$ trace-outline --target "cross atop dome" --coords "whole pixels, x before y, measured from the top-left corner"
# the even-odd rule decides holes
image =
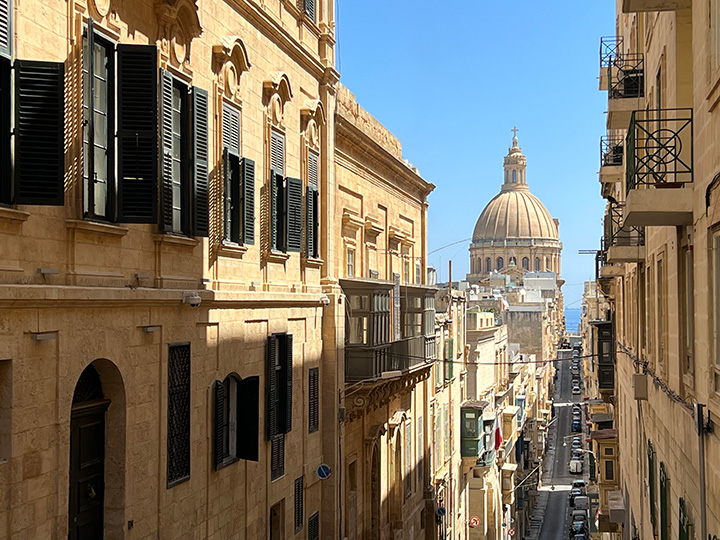
[[[511,131],[512,131],[514,135],[513,136],[512,143],[513,147],[517,147],[518,146],[518,142],[517,133],[519,130],[515,125]]]

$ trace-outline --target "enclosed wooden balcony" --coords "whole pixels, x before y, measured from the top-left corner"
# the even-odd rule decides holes
[[[644,57],[642,53],[631,53],[633,54],[617,55],[608,69],[608,109],[607,126],[608,130],[628,129],[633,111],[641,108],[644,95]]]
[[[624,13],[643,12],[668,11],[690,8],[692,4],[692,0],[623,0],[622,5],[622,10]]]
[[[609,69],[614,63],[623,43],[623,38],[614,36],[601,37],[600,46],[600,65],[599,90],[604,91],[609,90]]]
[[[600,145],[600,170],[599,175],[601,183],[614,183],[622,181],[625,173],[624,153],[624,138],[620,136],[606,136],[601,138]]]
[[[658,109],[633,111],[626,140],[626,169],[627,195],[624,214],[624,226],[674,226],[691,224],[693,215],[693,119],[692,109]]]

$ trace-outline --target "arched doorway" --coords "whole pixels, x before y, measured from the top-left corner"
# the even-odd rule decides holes
[[[90,364],[82,373],[75,388],[72,405],[71,420],[69,484],[69,540],[79,540],[103,538],[104,522],[105,476],[105,415],[110,402],[104,395],[100,377],[96,369]]]
[[[125,410],[125,392],[122,377],[116,365],[107,359],[97,359],[85,368],[78,379],[73,394],[70,421],[70,454],[69,465],[68,540],[104,539],[109,540],[124,538],[125,508]]]
[[[380,502],[381,498],[380,485],[380,464],[379,449],[377,444],[375,444],[372,451],[371,464],[370,485],[371,519],[371,536],[372,540],[378,540],[380,537]]]

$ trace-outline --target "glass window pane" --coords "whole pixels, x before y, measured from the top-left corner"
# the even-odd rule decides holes
[[[361,345],[367,344],[368,319],[367,316],[354,316],[349,318],[350,331],[349,342],[350,344]]]

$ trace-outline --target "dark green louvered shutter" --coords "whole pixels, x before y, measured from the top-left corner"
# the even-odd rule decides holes
[[[653,533],[656,529],[656,508],[655,467],[655,453],[652,444],[648,441],[647,453],[648,457],[648,477],[649,495],[650,517]]]
[[[316,512],[310,516],[308,520],[308,540],[320,540],[320,531],[319,512]]]
[[[309,385],[308,389],[309,407],[308,432],[313,433],[319,429],[319,368],[309,368]]]
[[[287,243],[286,247],[287,251],[298,252],[302,252],[303,214],[302,204],[303,198],[303,185],[302,180],[295,178],[286,178],[287,184],[285,201],[286,203],[286,222],[285,226],[287,233]]]
[[[222,381],[215,381],[214,386],[214,467],[217,471],[227,456],[227,448],[225,442],[227,438],[226,430],[227,422],[225,418],[225,404],[226,398],[224,385]]]
[[[232,153],[238,156],[240,155],[240,114],[239,110],[231,105],[224,103],[223,106],[223,123],[222,127],[223,147],[228,149]]]
[[[0,110],[5,112],[0,117],[0,203],[8,204],[12,204],[11,191],[11,114],[9,114],[12,105],[11,92],[11,65],[9,60],[0,57]]]
[[[275,250],[279,249],[279,223],[278,214],[279,210],[278,199],[279,192],[283,179],[281,175],[273,170],[271,171],[270,188],[270,245],[271,249]]]
[[[63,63],[16,60],[15,65],[15,176],[14,202],[19,204],[40,205],[64,205],[64,67]]]
[[[298,8],[302,11],[315,23],[315,0],[298,0],[297,4]]]
[[[293,336],[290,334],[285,334],[282,340],[284,343],[282,349],[284,360],[284,366],[286,389],[286,398],[285,403],[286,407],[285,418],[285,433],[289,433],[292,429],[292,403],[293,367]]]
[[[258,439],[259,427],[259,377],[255,376],[243,379],[239,385],[238,398],[238,404],[237,408],[239,412],[238,416],[237,433],[237,456],[238,458],[257,462],[259,458],[258,453],[259,437]]]
[[[312,186],[306,186],[305,210],[306,214],[305,219],[306,249],[307,258],[318,258],[318,203],[319,196],[317,189]]]
[[[242,174],[242,239],[244,244],[251,245],[255,243],[255,162],[251,159],[247,158],[243,158],[241,168]]]
[[[277,423],[278,415],[278,387],[277,366],[278,344],[277,336],[272,335],[268,337],[267,360],[267,380],[266,384],[267,400],[267,417],[266,421],[267,425],[267,436],[268,440],[272,440],[279,432]]]
[[[0,55],[8,58],[12,57],[12,0],[0,0]]]
[[[284,433],[279,433],[272,438],[271,443],[271,481],[284,476],[284,461],[285,439]]]
[[[161,72],[160,89],[160,134],[161,146],[160,150],[161,172],[161,228],[165,231],[173,231],[173,163],[172,155],[173,145],[173,136],[172,132],[173,124],[173,80],[171,74],[163,68]]]
[[[125,223],[157,223],[157,48],[153,45],[137,45],[119,44],[117,48],[118,132],[118,221]]]
[[[196,236],[207,237],[209,233],[209,189],[208,166],[208,91],[193,86],[192,93],[193,127],[193,171],[194,227],[193,234]]]
[[[295,534],[299,533],[302,530],[304,522],[304,477],[302,476],[295,479],[294,488],[294,530]]]
[[[229,151],[227,147],[223,147],[222,161],[223,181],[223,238],[229,241],[233,241],[233,232],[232,227],[233,223],[232,214],[233,199],[232,176]]]
[[[660,488],[660,540],[668,540],[668,479],[664,463],[660,462],[659,468]]]

